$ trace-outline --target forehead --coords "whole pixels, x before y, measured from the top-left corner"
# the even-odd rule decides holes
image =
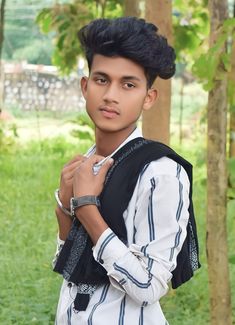
[[[92,62],[91,69],[90,73],[93,74],[99,72],[105,73],[107,75],[111,77],[124,78],[127,76],[131,76],[136,77],[145,82],[146,82],[145,71],[144,73],[144,68],[135,62],[129,59],[122,57],[117,56],[113,57],[109,57],[98,54],[95,54]]]

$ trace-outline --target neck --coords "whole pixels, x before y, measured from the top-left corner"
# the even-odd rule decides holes
[[[97,128],[96,128],[95,132],[96,144],[96,154],[100,155],[105,157],[111,154],[120,146],[122,142],[126,140],[130,134],[134,131],[135,127],[134,126],[132,130],[123,130],[121,133],[120,131],[116,132],[105,132]]]

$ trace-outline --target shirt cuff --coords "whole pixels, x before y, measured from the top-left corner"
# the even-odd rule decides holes
[[[94,259],[104,267],[107,271],[108,273],[112,268],[113,270],[113,265],[118,259],[122,257],[128,252],[128,248],[126,246],[113,232],[110,228],[107,228],[102,234],[99,238],[96,244],[93,248],[93,253]]]
[[[64,245],[65,241],[60,239],[59,236],[59,234],[57,234],[57,245],[58,247],[62,245]]]
[[[62,249],[65,242],[66,241],[64,241],[59,238],[59,234],[57,234],[57,243],[56,252],[52,261],[52,264],[53,268],[54,268],[57,261],[59,255]]]

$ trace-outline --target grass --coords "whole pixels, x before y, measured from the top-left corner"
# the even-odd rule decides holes
[[[52,272],[51,262],[55,249],[55,243],[57,228],[54,212],[54,189],[58,187],[60,171],[65,162],[78,152],[85,152],[88,143],[66,142],[62,136],[57,138],[44,140],[40,143],[30,141],[26,146],[21,144],[13,150],[0,156],[0,219],[1,223],[0,232],[0,325],[26,325],[30,324],[45,325],[53,325],[61,281],[61,277]],[[187,145],[179,147],[177,139],[173,138],[172,146],[194,163],[195,169],[194,200],[198,226],[202,268],[197,272],[192,280],[176,290],[170,290],[168,295],[162,299],[163,310],[170,324],[174,325],[209,324],[209,304],[207,270],[205,250],[205,222],[206,200],[205,187],[206,183],[205,168],[205,151],[202,146],[203,140],[198,135],[198,139],[194,138],[187,140]],[[235,229],[234,219],[229,221],[229,235],[230,253],[233,254],[235,247],[233,234]],[[234,283],[235,273],[235,266],[231,263],[231,283]],[[233,287],[232,295],[235,299],[235,292]],[[235,305],[233,310],[235,315]]]
[[[15,324],[19,325],[36,324],[53,324],[57,300],[61,281],[60,277],[51,271],[51,261],[55,250],[56,222],[53,211],[55,204],[53,195],[54,189],[58,186],[60,170],[63,165],[76,151],[73,145],[65,143],[62,139],[55,139],[52,146],[49,141],[44,141],[41,147],[37,143],[31,144],[26,148],[19,148],[12,154],[2,155],[0,159],[0,178],[1,182],[0,193],[1,200],[0,205],[0,216],[1,220],[0,235],[0,248],[1,252],[0,263],[0,324],[6,325]]]

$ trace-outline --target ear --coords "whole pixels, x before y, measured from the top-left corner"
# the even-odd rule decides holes
[[[148,89],[147,94],[145,98],[143,106],[143,110],[147,111],[148,110],[152,107],[156,100],[158,96],[158,91],[156,89],[152,88],[150,89]]]
[[[81,79],[80,84],[82,93],[85,100],[86,100],[87,94],[88,78],[88,77],[83,76]]]

